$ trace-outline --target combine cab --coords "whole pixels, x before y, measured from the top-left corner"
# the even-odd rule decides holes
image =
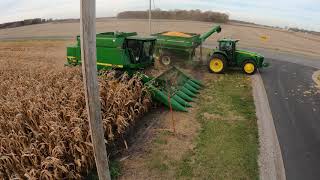
[[[134,32],[130,33],[118,32],[109,32],[98,34],[96,42],[97,46],[97,66],[99,70],[104,69],[120,69],[129,72],[129,74],[133,74],[142,69],[152,66],[154,62],[154,56],[153,58],[156,40],[154,37],[140,37]],[[188,102],[191,102],[202,86],[201,82],[193,79],[174,67],[155,78],[142,74],[140,74],[145,85],[151,92],[153,99],[177,111],[187,111],[186,107],[192,107]],[[71,66],[81,65],[81,58],[80,37],[78,36],[76,45],[67,48],[67,61],[66,65]]]

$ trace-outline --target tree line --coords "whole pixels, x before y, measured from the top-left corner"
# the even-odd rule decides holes
[[[54,20],[50,19],[47,19],[35,18],[33,19],[28,19],[20,21],[11,22],[0,24],[0,29],[11,28],[13,28],[23,26],[31,25],[35,24],[39,24],[48,22],[52,22]]]
[[[166,11],[159,9],[157,9],[152,11],[152,18],[155,19],[163,19],[182,20],[203,21],[207,22],[226,23],[229,21],[229,15],[228,15],[224,13],[209,11],[193,10],[174,10]],[[148,17],[148,11],[123,11],[125,12],[121,12],[116,16],[120,19],[147,19]]]
[[[313,31],[300,28],[288,28],[289,31],[297,32],[310,33],[308,34],[320,35],[320,32],[316,31]]]

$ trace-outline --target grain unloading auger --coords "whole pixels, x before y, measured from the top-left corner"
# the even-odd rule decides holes
[[[165,105],[166,106],[178,111],[187,111],[186,107],[192,107],[189,103],[194,99],[201,88],[202,84],[201,82],[192,78],[181,71],[178,68],[174,67],[166,71],[156,78],[150,77],[144,74],[137,72],[142,69],[153,65],[154,61],[154,51],[156,40],[154,37],[140,37],[134,32],[130,33],[120,32],[109,32],[105,33],[97,34],[96,47],[97,45],[97,66],[99,70],[103,69],[107,70],[110,69],[121,69],[128,72],[131,74],[139,73],[142,80],[151,93],[153,99]],[[66,65],[71,66],[81,65],[81,58],[80,37],[78,36],[76,45],[67,47],[67,61]]]

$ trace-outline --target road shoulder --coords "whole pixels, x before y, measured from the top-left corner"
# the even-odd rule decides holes
[[[264,86],[262,79],[259,73],[251,77],[252,81],[253,93],[256,109],[256,113],[258,120],[258,124],[260,147],[260,152],[258,161],[260,169],[260,180],[284,180],[286,179],[284,166],[280,147],[276,132],[272,115],[270,108],[268,98]]]

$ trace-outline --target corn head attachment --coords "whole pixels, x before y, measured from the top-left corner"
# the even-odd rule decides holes
[[[159,76],[155,78],[151,79],[144,75],[143,81],[146,82],[145,85],[148,88],[152,95],[153,99],[161,103],[170,108],[170,107],[174,110],[179,111],[188,112],[187,108],[192,107],[190,104],[199,92],[203,85],[200,81],[194,79],[184,73],[177,68],[173,67],[165,72]]]

